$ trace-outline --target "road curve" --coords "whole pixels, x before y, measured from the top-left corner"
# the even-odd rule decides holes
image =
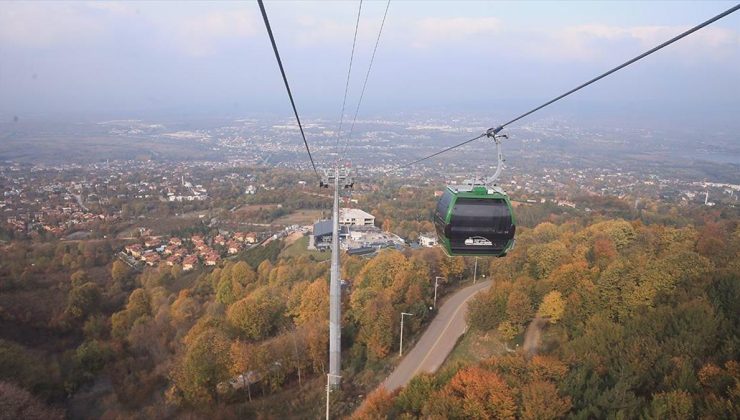
[[[390,392],[406,385],[416,374],[424,372],[433,373],[440,367],[454,347],[458,339],[465,331],[467,327],[465,318],[468,302],[474,295],[490,286],[492,281],[488,280],[467,287],[458,291],[445,301],[443,305],[439,308],[439,312],[415,346],[405,356],[401,362],[385,381],[380,385]]]

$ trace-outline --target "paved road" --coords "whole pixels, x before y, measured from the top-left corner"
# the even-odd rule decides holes
[[[424,333],[413,349],[406,353],[403,360],[381,385],[389,391],[405,386],[416,374],[423,372],[434,373],[440,367],[454,347],[458,339],[465,331],[467,327],[465,318],[468,301],[478,292],[491,286],[491,279],[461,289],[444,302],[435,318]]]

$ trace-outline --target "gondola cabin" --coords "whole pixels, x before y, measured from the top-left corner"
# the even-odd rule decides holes
[[[514,239],[516,224],[513,210],[508,196],[499,186],[489,187],[479,185],[465,185],[461,186],[448,186],[439,201],[436,210],[434,220],[439,242],[449,256],[494,256],[503,257],[514,245]]]

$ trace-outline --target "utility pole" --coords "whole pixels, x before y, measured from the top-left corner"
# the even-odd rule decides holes
[[[329,374],[327,374],[326,397],[326,420],[330,420],[330,394],[332,386],[329,384],[331,383],[333,379],[332,379],[334,376],[334,380],[338,383],[341,376],[332,375],[330,372]]]
[[[439,276],[436,276],[435,279],[434,299],[434,303],[433,306],[436,310],[437,291],[438,284],[438,280],[441,279],[445,280],[447,279]]]
[[[472,284],[475,284],[477,279],[477,271],[478,261],[478,257],[475,257],[475,261],[474,276],[474,283]]]
[[[399,357],[402,356],[403,344],[403,333],[404,327],[403,329],[404,320],[404,316],[413,316],[413,314],[409,313],[402,312],[401,315],[401,325],[400,338],[399,353]]]

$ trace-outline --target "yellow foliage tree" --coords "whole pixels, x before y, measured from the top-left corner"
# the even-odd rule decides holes
[[[560,292],[558,291],[552,291],[545,295],[538,309],[538,316],[548,319],[550,323],[557,323],[562,317],[565,310],[565,302]]]

